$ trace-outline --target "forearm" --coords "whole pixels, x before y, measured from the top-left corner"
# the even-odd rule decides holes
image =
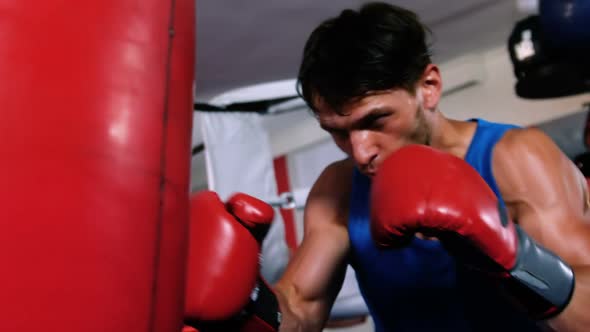
[[[294,287],[290,287],[285,285],[277,284],[274,289],[278,300],[282,316],[282,320],[279,332],[321,332],[328,318],[329,310],[325,309],[323,305],[318,302],[301,300],[299,296],[294,292],[298,291]]]
[[[590,315],[588,309],[590,306],[590,265],[584,266],[574,266],[573,268],[575,276],[575,286],[571,301],[562,313],[547,322],[550,327],[556,331],[562,332],[563,331],[588,331],[590,324]]]
[[[304,239],[281,278],[274,286],[275,291],[279,300],[279,305],[283,314],[283,320],[280,331],[285,332],[300,331],[321,332],[329,317],[331,308],[343,282],[346,272],[348,248],[348,234],[346,229],[340,225],[325,225],[321,228],[309,229]]]

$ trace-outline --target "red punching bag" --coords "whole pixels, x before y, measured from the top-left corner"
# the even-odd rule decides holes
[[[181,331],[182,323],[187,228],[194,49],[194,0],[29,0],[3,1],[0,6],[0,157],[2,161],[0,176],[0,331],[101,332],[148,332]]]

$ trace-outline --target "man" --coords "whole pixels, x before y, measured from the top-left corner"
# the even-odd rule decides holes
[[[346,264],[352,264],[378,331],[460,331],[505,330],[532,331],[543,325],[559,330],[586,330],[590,325],[586,312],[590,304],[590,232],[585,179],[546,135],[536,129],[524,129],[482,121],[457,121],[446,118],[437,108],[443,86],[438,67],[431,62],[426,41],[426,29],[412,12],[393,6],[375,3],[366,5],[358,11],[344,10],[339,17],[325,21],[311,35],[306,45],[299,75],[301,93],[318,119],[320,126],[331,134],[334,141],[349,157],[326,168],[312,188],[305,210],[305,235],[302,243],[275,290],[279,295],[284,318],[281,331],[320,331],[326,319],[343,277]],[[375,176],[384,160],[397,150],[410,144],[423,144],[465,160],[477,170],[507,209],[509,216],[532,238],[571,266],[576,279],[571,300],[557,316],[541,321],[514,308],[493,282],[466,267],[437,240],[419,235],[402,249],[381,250],[374,246],[369,221],[371,178]],[[546,269],[555,269],[556,261],[546,263]],[[450,193],[462,188],[449,188]],[[436,231],[427,234],[436,238]],[[415,171],[406,169],[407,175]]]
[[[447,118],[437,109],[443,84],[438,67],[431,62],[426,41],[426,29],[411,11],[381,3],[364,5],[359,11],[345,10],[337,17],[326,21],[313,31],[306,45],[298,78],[301,94],[315,114],[321,127],[330,133],[335,142],[349,157],[327,167],[314,184],[306,203],[304,237],[298,250],[274,290],[281,314],[279,331],[322,331],[343,280],[347,263],[352,265],[378,331],[534,331],[548,328],[560,331],[586,331],[590,325],[590,222],[587,187],[583,176],[546,135],[537,130],[487,122],[483,120],[459,121]]]

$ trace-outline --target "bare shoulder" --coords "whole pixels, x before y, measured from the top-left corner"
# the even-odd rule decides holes
[[[539,129],[535,128],[524,128],[509,130],[498,143],[494,149],[492,165],[495,180],[506,203],[518,206],[521,211],[524,207],[551,208],[561,207],[570,211],[582,211],[586,209],[586,182],[582,174],[563,152],[559,148],[552,139]]]
[[[305,210],[305,219],[306,229],[316,225],[327,223],[345,224],[348,216],[348,211],[349,197],[351,192],[352,176],[354,165],[348,158],[335,162],[326,167],[313,185],[308,197]]]
[[[350,192],[350,186],[352,182],[352,176],[354,165],[350,159],[343,159],[332,163],[325,168],[316,181],[313,186],[310,194],[318,194],[326,192],[337,195],[342,193],[343,190]]]
[[[536,128],[519,128],[510,130],[500,139],[494,148],[492,165],[496,181],[503,195],[522,194],[531,189],[531,183],[539,184],[543,181],[538,181],[540,176],[558,174],[564,170],[564,168],[570,170],[572,165],[567,158],[550,138],[543,132]]]
[[[498,142],[495,148],[495,153],[505,157],[518,157],[523,153],[527,156],[545,157],[550,155],[555,156],[559,155],[563,156],[560,150],[550,137],[541,130],[533,127],[527,128],[515,128],[507,131],[503,137]]]

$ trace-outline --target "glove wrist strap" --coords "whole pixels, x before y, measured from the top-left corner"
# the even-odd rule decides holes
[[[519,245],[517,262],[514,268],[509,272],[511,277],[506,285],[507,290],[516,298],[533,317],[540,319],[546,319],[554,316],[561,312],[570,302],[575,283],[574,274],[570,266],[550,251],[538,244],[523,231],[520,227],[516,226]]]
[[[251,294],[250,301],[240,314],[243,318],[244,326],[240,331],[278,331],[281,321],[281,314],[278,301],[274,293],[263,278],[259,277],[256,285]]]

